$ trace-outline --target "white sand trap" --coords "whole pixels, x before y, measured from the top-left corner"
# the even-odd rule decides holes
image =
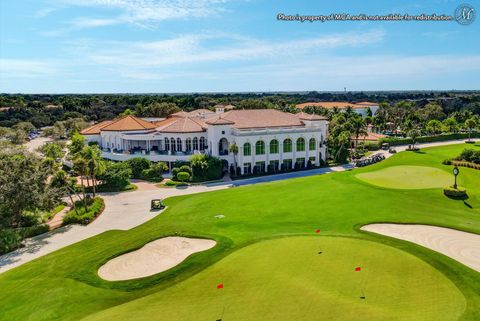
[[[148,243],[139,249],[117,257],[109,261],[98,270],[98,275],[102,278],[109,281],[116,281],[140,278],[150,276],[167,270],[179,264],[192,254],[210,249],[216,245],[216,242],[212,240],[187,238],[183,237],[167,237]]]
[[[400,239],[412,242],[443,254],[475,270],[480,272],[480,235],[447,228],[426,225],[386,224],[372,224],[361,227],[362,230],[368,231]]]

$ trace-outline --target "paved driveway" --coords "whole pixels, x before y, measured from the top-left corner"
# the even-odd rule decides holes
[[[227,184],[220,186],[192,186],[184,189],[168,188],[158,188],[155,190],[147,190],[119,193],[106,193],[101,195],[105,201],[105,210],[96,220],[87,226],[75,225],[70,225],[42,235],[26,240],[25,247],[4,255],[0,257],[0,273],[1,273],[57,250],[109,230],[127,230],[137,226],[162,213],[160,212],[150,212],[150,200],[156,198],[165,198],[173,196],[205,192],[228,188]]]

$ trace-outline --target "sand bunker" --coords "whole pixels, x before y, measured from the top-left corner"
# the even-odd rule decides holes
[[[459,231],[452,229],[433,226],[423,225],[389,224],[371,224],[361,227],[362,230],[368,231],[400,239],[415,243],[441,253],[475,270],[480,272],[480,235],[476,234]]]
[[[109,261],[98,270],[98,275],[102,278],[109,281],[116,281],[140,278],[153,275],[167,270],[177,265],[186,259],[191,254],[207,250],[215,246],[216,242],[212,240],[187,238],[183,237],[166,237],[149,243],[135,251],[124,254]]]

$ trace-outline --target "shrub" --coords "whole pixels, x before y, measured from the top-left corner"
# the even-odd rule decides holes
[[[166,186],[175,186],[179,183],[170,180],[166,182],[165,185]]]
[[[19,230],[22,238],[27,238],[31,237],[48,232],[49,230],[49,226],[45,224],[40,224],[42,225],[38,225],[22,228]]]
[[[190,174],[187,172],[182,172],[184,171],[180,172],[177,175],[178,180],[180,180],[182,182],[188,181],[190,178]]]
[[[453,140],[457,140],[464,139],[468,138],[468,133],[454,133],[452,134],[445,134],[433,136],[421,136],[416,138],[416,143],[422,143],[433,142]],[[410,138],[392,137],[380,138],[379,144],[388,143],[392,146],[403,145],[413,144],[413,140]],[[480,132],[470,134],[473,139],[475,137],[480,138]]]
[[[462,161],[471,162],[476,164],[480,164],[480,151],[475,150],[471,149],[464,149],[461,154],[457,157],[456,156],[455,160]]]
[[[191,170],[190,166],[186,165],[184,165],[179,168],[181,172],[186,172],[191,175],[192,174],[192,170]]]
[[[140,157],[136,157],[128,160],[125,162],[130,166],[132,173],[132,177],[135,178],[141,178],[143,170],[148,169],[149,169],[151,165],[151,161],[147,159]]]
[[[213,180],[221,178],[223,174],[223,168],[224,164],[222,160],[218,158],[208,155],[202,154],[192,155],[191,159],[192,181],[198,181]]]
[[[443,189],[444,195],[448,196],[449,197],[459,199],[463,199],[468,198],[467,192],[465,188],[459,186],[458,185],[456,189],[452,186],[448,186]]]
[[[163,180],[163,173],[168,170],[168,166],[165,163],[161,162],[157,162],[159,163],[154,163],[149,167],[151,168],[145,169],[143,170],[140,178],[144,179],[145,180],[159,182]]]
[[[76,201],[76,210],[74,209],[70,210],[65,216],[63,220],[63,224],[69,224],[76,223],[86,225],[93,221],[96,217],[102,213],[105,207],[103,199],[99,197],[95,197],[89,204],[85,210],[85,208],[82,201]]]
[[[2,229],[4,230],[0,230],[0,254],[2,254],[7,253],[16,249],[20,247],[21,245],[22,237],[15,230],[11,229]]]
[[[172,178],[173,180],[177,180],[177,176],[180,171],[180,168],[176,167],[174,167],[171,172],[172,174]]]
[[[97,177],[99,180],[103,181],[105,186],[115,190],[120,190],[129,185],[129,179],[132,174],[132,170],[128,163],[122,162],[107,162],[105,172]]]

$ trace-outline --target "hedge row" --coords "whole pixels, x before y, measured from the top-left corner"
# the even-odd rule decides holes
[[[422,136],[417,138],[415,143],[424,143],[444,141],[453,140],[468,139],[469,135],[468,133],[453,133],[449,134],[444,134],[433,136]],[[403,145],[413,144],[413,140],[410,138],[392,137],[380,138],[380,144],[384,143],[388,143],[392,146]],[[480,132],[471,132],[471,138],[480,138]]]
[[[443,162],[443,164],[448,165],[452,165],[457,166],[470,168],[478,170],[480,170],[480,164],[476,164],[472,162],[461,161],[453,160],[447,160]]]
[[[70,224],[75,223],[85,225],[89,224],[91,222],[98,216],[102,213],[105,207],[104,201],[101,197],[96,197],[88,202],[91,203],[87,205],[86,209],[82,201],[76,201],[76,211],[75,208],[69,211],[65,216],[63,220],[63,224]]]

